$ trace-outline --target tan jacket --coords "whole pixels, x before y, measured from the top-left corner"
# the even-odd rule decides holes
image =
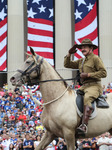
[[[107,73],[103,63],[99,56],[96,55],[92,53],[86,57],[83,64],[83,72],[85,73],[89,73],[90,75],[90,77],[86,79],[85,79],[83,83],[87,83],[101,81],[101,78],[103,78],[107,76]],[[82,72],[82,64],[83,58],[79,59],[76,61],[72,61],[71,62],[70,57],[65,56],[64,61],[64,67],[69,68],[75,69],[79,69],[80,73]]]

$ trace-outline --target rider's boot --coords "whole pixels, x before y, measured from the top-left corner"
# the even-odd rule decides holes
[[[83,135],[84,133],[84,136],[86,132],[87,134],[87,128],[89,117],[91,116],[93,109],[93,108],[87,105],[84,105],[84,110],[82,119],[82,123],[77,129],[78,134],[82,134]]]

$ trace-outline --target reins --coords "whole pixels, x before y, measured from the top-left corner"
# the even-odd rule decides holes
[[[45,106],[52,103],[56,101],[62,97],[63,97],[63,96],[67,91],[70,86],[67,86],[67,87],[63,93],[58,97],[54,99],[49,101],[50,102],[44,103],[43,104],[39,101],[37,101],[37,99],[33,97],[32,92],[30,90],[29,93],[34,102],[38,104],[39,105]]]
[[[78,75],[74,78],[61,79],[57,79],[47,80],[41,80],[43,81],[38,80],[34,83],[36,84],[48,82],[53,82],[66,81],[75,80],[79,79],[79,74],[76,74]]]
[[[28,79],[29,82],[27,82],[33,85],[33,83],[32,81],[31,83],[30,75],[35,69],[36,71],[38,76],[37,80],[38,79],[40,75],[40,68],[43,62],[43,58],[41,59],[39,65],[37,62],[39,58],[39,56],[36,57],[36,59],[33,55],[34,61],[34,62],[30,64],[30,66],[24,71],[20,70],[16,70],[20,73],[21,73],[21,79],[25,85],[25,82],[23,76],[25,76],[26,75]],[[37,101],[37,99],[33,97],[33,95],[31,91],[31,88],[29,92],[29,93],[31,97],[34,101],[35,102],[39,105],[40,105],[44,106],[52,103],[56,101],[62,97],[67,91],[70,86],[67,86],[67,87],[63,93],[58,97],[54,99],[49,101],[49,102],[43,104],[39,101]],[[35,84],[43,83],[50,82],[54,82],[72,80],[77,80],[79,76],[79,74],[76,74],[78,75],[74,78],[70,78],[64,79],[63,78],[59,79],[43,80],[44,81],[36,80],[34,83]],[[35,63],[37,65],[32,69],[30,68],[32,68]]]
[[[46,103],[41,104],[44,106],[52,103],[56,101],[62,97],[67,91],[69,87],[69,85],[62,94],[58,97]]]
[[[78,75],[74,78],[70,78],[64,79],[63,78],[59,79],[43,80],[43,81],[38,80],[38,79],[40,75],[40,69],[41,65],[43,62],[43,57],[41,60],[39,64],[37,64],[37,62],[39,58],[38,54],[36,58],[34,56],[33,59],[34,57],[34,62],[24,71],[18,69],[17,71],[22,74],[21,75],[22,81],[23,79],[24,81],[23,76],[26,75],[28,79],[28,83],[31,85],[36,84],[49,82],[53,82],[66,81],[74,80],[74,81],[78,79],[79,79],[79,74],[76,74]],[[37,80],[33,83],[33,81],[31,81],[30,76],[30,75],[35,69],[38,75],[35,79]],[[35,67],[31,69],[31,68],[36,62],[36,66]],[[32,70],[29,70],[30,69]]]

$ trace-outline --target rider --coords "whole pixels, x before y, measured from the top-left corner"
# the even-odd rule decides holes
[[[84,39],[81,44],[77,45],[77,44],[72,47],[69,51],[67,55],[65,56],[64,61],[64,67],[68,68],[79,69],[80,73],[80,77],[81,79],[82,85],[79,89],[84,92],[84,111],[82,119],[82,123],[77,129],[78,133],[83,134],[87,133],[87,129],[88,121],[93,109],[91,105],[91,101],[92,102],[102,94],[101,78],[103,78],[107,76],[107,73],[102,61],[98,56],[93,53],[93,50],[97,48],[97,46],[93,44],[91,40],[89,39]],[[76,53],[76,48],[82,49],[81,50],[82,54],[86,57],[79,59],[75,61],[71,61],[70,58],[71,54]]]

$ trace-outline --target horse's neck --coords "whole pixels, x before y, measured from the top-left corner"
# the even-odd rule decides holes
[[[63,93],[66,88],[63,82],[64,81],[58,81],[60,82],[54,81],[52,81],[50,82],[41,83],[40,85],[40,88],[44,102],[47,102],[54,99],[58,97]],[[42,81],[45,80],[60,79],[60,78],[59,76],[50,64],[49,65],[46,61],[43,63],[43,67],[41,76],[40,80]]]

